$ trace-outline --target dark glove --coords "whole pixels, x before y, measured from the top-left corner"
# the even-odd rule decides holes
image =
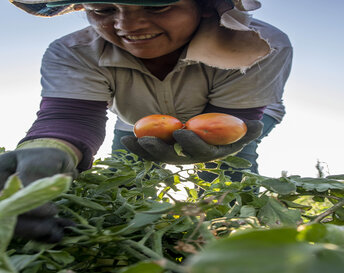
[[[210,145],[206,143],[192,131],[184,129],[177,130],[172,134],[177,143],[182,147],[182,152],[187,156],[180,156],[176,153],[173,145],[170,145],[155,137],[147,137],[137,138],[133,136],[125,136],[121,138],[121,142],[128,150],[144,159],[152,161],[156,161],[169,164],[177,165],[198,163],[211,161],[225,157],[229,155],[235,154],[241,150],[246,145],[261,135],[263,124],[262,122],[256,120],[246,121],[247,128],[247,132],[245,136],[238,141],[234,143],[226,145]]]
[[[58,213],[56,206],[51,203],[46,203],[46,204],[28,212],[18,216],[17,223],[15,229],[15,235],[21,238],[29,240],[33,240],[46,243],[56,243],[60,241],[63,237],[68,227],[76,225],[74,222],[68,219],[60,218],[54,216]]]
[[[77,173],[72,157],[62,150],[54,148],[29,148],[8,152],[0,155],[0,190],[3,188],[6,181],[10,175],[17,173],[23,184],[25,186],[41,178],[52,176],[56,174],[63,173],[76,177]],[[65,227],[74,224],[69,220],[56,218],[57,210],[53,204],[48,203],[19,216],[15,230],[15,235],[24,238],[49,243],[55,243],[62,239]]]

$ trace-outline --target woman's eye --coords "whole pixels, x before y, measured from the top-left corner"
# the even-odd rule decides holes
[[[152,13],[161,13],[166,11],[170,9],[172,7],[170,6],[146,6],[145,9],[146,10]]]
[[[108,15],[110,15],[116,12],[116,9],[114,8],[107,8],[103,9],[94,9],[93,12],[97,15],[103,16]]]

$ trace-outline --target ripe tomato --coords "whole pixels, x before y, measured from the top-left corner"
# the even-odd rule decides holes
[[[185,129],[191,130],[195,133],[208,144],[217,145],[224,145],[236,142],[240,139],[246,134],[247,130],[246,124],[240,119],[231,115],[220,113],[206,113],[194,117],[188,120],[185,125]]]
[[[163,140],[168,143],[173,143],[174,141],[172,134],[175,130],[183,128],[184,124],[176,118],[168,115],[161,115],[158,114],[154,115],[150,115],[142,118],[135,123],[134,128],[134,133],[136,137],[140,138],[144,136],[154,136],[159,138]]]

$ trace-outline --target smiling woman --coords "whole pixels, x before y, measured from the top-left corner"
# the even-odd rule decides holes
[[[176,165],[202,162],[206,163],[242,151],[237,155],[252,161],[252,172],[257,172],[256,149],[259,142],[285,115],[282,100],[283,89],[291,67],[292,49],[287,35],[269,24],[252,18],[247,11],[260,6],[256,0],[235,1],[223,0],[211,1],[215,6],[205,10],[194,0],[167,1],[154,1],[154,8],[151,0],[127,0],[74,0],[62,1],[40,0],[13,0],[13,3],[32,14],[48,16],[63,14],[75,10],[85,9],[90,26],[57,39],[50,44],[42,57],[41,72],[42,98],[36,120],[11,155],[17,159],[13,166],[0,155],[0,178],[5,179],[13,172],[17,172],[28,185],[35,179],[60,172],[89,169],[92,165],[94,156],[104,141],[108,109],[117,116],[113,157],[118,147],[127,149],[142,158]],[[172,144],[162,143],[157,137],[143,137],[139,139],[133,135],[132,126],[142,117],[155,114],[170,115],[184,122],[197,115],[210,112],[225,113],[238,117],[245,122],[247,129],[246,135],[232,145],[209,145],[191,130],[181,129],[174,136],[186,155],[177,154]],[[242,179],[228,173],[234,182]],[[212,178],[207,176],[207,181],[212,182]],[[22,151],[30,148],[30,152]]]
[[[326,5],[320,5],[320,1],[305,0],[301,2],[278,0],[273,1],[261,0],[263,8],[254,11],[254,17],[274,24],[288,33],[295,47],[295,56],[293,64],[293,71],[286,87],[285,104],[289,107],[285,120],[269,136],[268,140],[260,144],[260,173],[269,176],[279,176],[282,170],[286,170],[290,173],[311,176],[317,174],[314,165],[318,159],[327,163],[330,172],[334,174],[342,172],[341,155],[344,151],[342,146],[339,153],[337,143],[341,143],[340,136],[344,134],[341,118],[344,114],[340,102],[344,100],[341,85],[341,64],[344,63],[344,54],[337,54],[344,45],[343,39],[338,35],[341,17],[340,12],[344,7],[344,2],[337,0],[332,1],[330,5],[336,5],[336,10]],[[15,149],[18,140],[23,136],[35,118],[35,113],[40,103],[39,69],[41,57],[49,43],[57,38],[87,26],[88,22],[83,12],[73,12],[63,16],[58,16],[47,20],[28,15],[16,8],[7,1],[1,1],[0,5],[3,12],[1,17],[2,27],[2,61],[0,82],[1,86],[1,97],[3,104],[0,110],[2,129],[0,137],[0,144],[8,149]],[[96,158],[108,156],[113,136],[113,125],[116,120],[116,115],[109,115],[106,138],[103,144],[98,151]],[[318,139],[329,139],[325,132],[330,132],[337,128],[335,134],[331,136],[331,141],[324,145],[320,145]],[[317,40],[319,36],[319,30],[323,30],[321,41]],[[320,132],[317,128],[320,122],[324,127]],[[323,111],[319,111],[319,105],[324,105]],[[290,21],[290,14],[294,14],[294,19]],[[319,67],[331,67],[331,69],[319,69]],[[15,102],[16,108],[12,107],[10,102]],[[312,20],[321,17],[325,20]],[[25,48],[21,43],[25,39]],[[293,8],[297,3],[298,9]],[[21,74],[19,82],[17,76]],[[295,157],[295,150],[299,152]],[[281,143],[290,143],[282,146]],[[294,148],[290,149],[291,142]]]
[[[122,1],[82,1],[16,0],[12,2],[32,14],[50,16],[84,8],[91,26],[52,42],[42,59],[42,102],[38,118],[22,141],[30,146],[31,140],[50,138],[68,143],[72,151],[80,155],[78,168],[82,170],[89,167],[95,154],[104,138],[104,132],[106,104],[110,104],[110,109],[120,118],[117,129],[127,126],[123,122],[132,125],[141,117],[151,114],[166,114],[174,116],[184,121],[203,112],[223,112],[235,115],[244,120],[254,120],[257,125],[248,127],[248,141],[259,134],[263,109],[271,103],[277,111],[271,120],[277,119],[266,128],[271,128],[283,117],[283,107],[281,101],[284,84],[289,74],[291,59],[291,47],[287,36],[275,28],[263,22],[251,19],[246,9],[258,8],[257,1],[236,1],[235,6],[229,1],[214,1],[213,9],[203,9],[193,0],[167,1],[155,1],[156,6],[152,6],[151,1],[138,2],[134,0]],[[128,145],[133,148],[132,152],[140,153],[135,140],[126,138]],[[263,81],[254,81],[259,77]],[[86,122],[79,122],[80,118]]]
[[[142,6],[111,4],[84,4],[83,6],[86,10],[88,19],[92,27],[102,38],[135,56],[143,61],[149,70],[159,78],[162,79],[172,70],[176,63],[184,46],[190,41],[201,20],[202,14],[194,0],[182,0],[166,6]],[[149,59],[155,59],[150,62]]]

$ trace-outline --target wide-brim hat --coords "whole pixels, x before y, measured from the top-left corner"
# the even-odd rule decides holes
[[[129,5],[155,6],[162,6],[177,2],[178,0],[98,0],[38,0],[10,0],[11,3],[29,13],[37,16],[50,17],[65,14],[70,12],[75,11],[74,6],[80,4],[88,3],[99,4],[106,4],[113,3]]]
[[[180,0],[10,0],[10,2],[20,8],[29,13],[37,16],[50,17],[64,14],[75,10],[75,5],[89,3],[105,4],[114,3],[128,5],[155,6],[162,6],[174,3]],[[255,0],[223,0],[226,2],[230,3],[238,9],[244,11],[254,10],[260,7],[260,2]]]

